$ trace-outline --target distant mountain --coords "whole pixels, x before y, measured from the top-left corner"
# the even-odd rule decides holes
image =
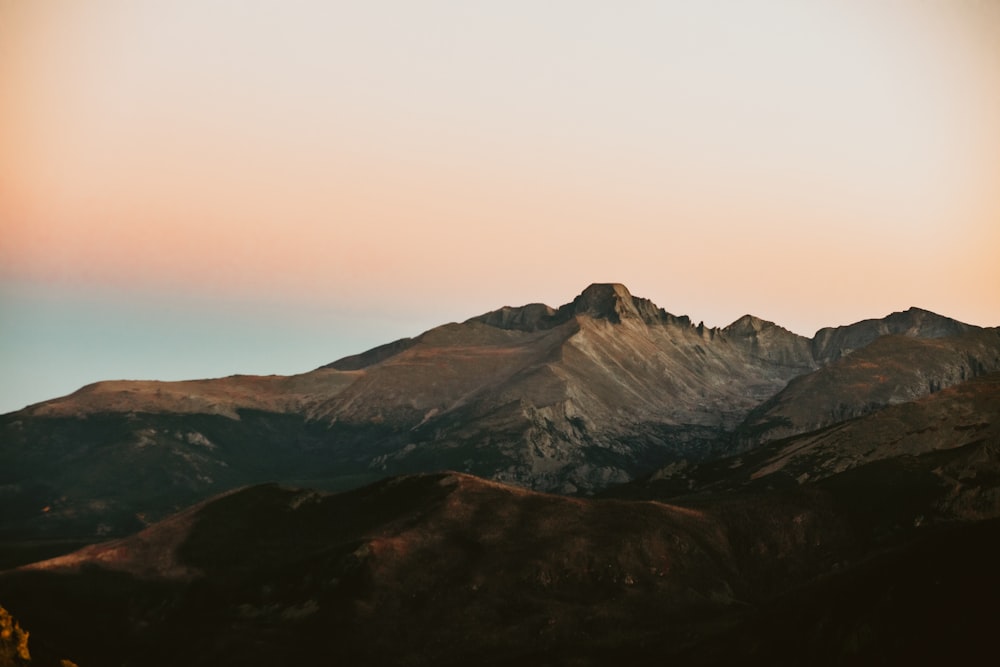
[[[812,342],[813,357],[820,363],[827,363],[838,359],[873,342],[880,337],[888,335],[896,335],[920,338],[943,338],[966,333],[977,328],[920,308],[912,307],[905,311],[893,313],[884,318],[864,320],[851,325],[820,329],[815,335]]]
[[[614,284],[596,284],[564,306],[506,307],[350,356],[299,376],[230,378],[173,383],[108,381],[0,418],[0,571],[0,602],[30,635],[33,664],[56,665],[67,656],[81,664],[208,665],[324,664],[496,665],[729,664],[862,664],[965,660],[989,653],[1000,612],[992,602],[1000,587],[1000,330],[974,327],[916,309],[803,337],[749,315],[724,328],[697,327]]]
[[[546,664],[731,664],[742,661],[778,664],[897,663],[927,657],[974,657],[989,649],[1000,612],[991,601],[1000,588],[995,565],[1000,546],[1000,373],[994,373],[820,432],[774,442],[734,458],[681,467],[616,490],[620,498],[586,499],[542,494],[457,473],[397,477],[346,493],[328,494],[269,485],[238,490],[191,508],[133,535],[0,575],[0,596],[50,655],[69,655],[82,664],[209,665],[307,664],[332,658],[352,664],[485,665]]]
[[[631,480],[677,461],[704,461],[742,451],[768,439],[807,430],[924,393],[996,368],[1000,341],[995,330],[984,330],[915,309],[833,330],[822,330],[812,341],[748,314],[725,328],[708,328],[671,314],[617,284],[594,284],[559,309],[540,304],[503,308],[350,356],[296,377],[243,376],[182,382],[104,382],[0,418],[0,542],[40,538],[85,540],[127,534],[201,499],[242,485],[278,481],[332,490],[350,488],[390,475],[451,469],[544,491],[587,494]],[[874,348],[865,347],[824,367],[826,361],[868,341]],[[877,390],[853,380],[862,370]],[[851,360],[862,353],[870,355],[852,371]],[[898,337],[877,338],[883,330]]]
[[[356,357],[329,365],[333,368],[349,366],[364,371],[365,376],[338,394],[309,408],[311,418],[344,424],[391,424],[408,434],[395,451],[385,453],[374,464],[377,469],[408,472],[449,467],[541,489],[568,492],[592,490],[630,479],[651,461],[668,459],[683,451],[691,455],[708,455],[720,432],[735,426],[753,407],[796,375],[813,368],[807,340],[773,325],[711,329],[693,326],[688,318],[672,316],[645,299],[634,299],[622,285],[593,284],[571,303],[557,309],[536,305],[492,311],[461,324],[445,325],[370,358],[374,363],[362,366]]]
[[[744,447],[813,430],[874,412],[885,407],[911,401],[959,383],[1000,369],[1000,329],[969,328],[949,337],[919,338],[896,334],[889,334],[876,339],[866,346],[815,371],[793,379],[786,387],[752,411],[736,431]]]
[[[924,485],[923,494],[930,493],[936,498],[933,513],[925,507],[903,521],[917,521],[921,512],[971,521],[1000,515],[1000,391],[1000,371],[955,385],[917,400],[891,406],[860,418],[849,419],[816,431],[776,440],[739,454],[699,463],[676,462],[639,481],[610,491],[617,497],[669,500],[706,494],[715,495],[759,489],[797,488],[803,485],[834,484],[833,480],[867,480],[872,485],[865,493],[879,493],[883,484],[895,485],[899,488],[883,487],[885,494],[908,495],[901,486],[907,479]],[[858,506],[859,513],[874,512],[872,507]],[[844,502],[860,502],[862,495]]]

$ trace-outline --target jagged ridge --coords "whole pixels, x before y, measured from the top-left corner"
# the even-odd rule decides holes
[[[753,437],[729,438],[734,428],[793,379],[807,376],[821,366],[813,350],[844,349],[890,328],[910,336],[941,335],[957,329],[975,335],[982,330],[915,309],[888,317],[886,326],[868,321],[822,334],[823,345],[749,314],[720,329],[693,325],[687,316],[674,316],[616,283],[597,283],[557,309],[541,304],[497,310],[379,347],[295,377],[242,377],[175,383],[99,383],[66,397],[34,406],[0,420],[0,483],[6,485],[10,519],[0,523],[0,533],[85,536],[126,533],[180,506],[234,486],[267,480],[302,480],[326,488],[346,488],[387,475],[450,468],[548,491],[591,493],[677,460],[703,460],[757,443]],[[908,397],[945,386],[964,377],[949,366],[918,383]],[[874,395],[852,411],[852,416],[880,408],[880,399]],[[812,415],[793,428],[815,427]],[[888,357],[878,356],[865,362],[879,366]],[[72,474],[63,462],[73,459]],[[837,396],[836,387],[821,395]]]

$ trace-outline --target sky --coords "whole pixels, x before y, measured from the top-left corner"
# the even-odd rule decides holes
[[[592,282],[620,282],[674,314],[722,327],[748,312],[810,337],[816,330],[919,306],[974,324],[1000,326],[1000,0],[521,1],[117,0],[0,0],[0,413],[54,397],[101,379],[172,379],[303,372],[351,353],[506,305],[566,303]]]

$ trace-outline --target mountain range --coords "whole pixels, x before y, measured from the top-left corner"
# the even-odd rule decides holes
[[[617,662],[723,664],[745,659],[781,664],[863,662],[975,654],[1000,615],[983,602],[985,592],[1000,592],[1000,578],[989,563],[1000,554],[1000,329],[975,327],[915,307],[880,319],[820,330],[811,340],[748,314],[725,328],[708,328],[632,295],[620,284],[593,284],[566,305],[506,307],[369,350],[293,377],[242,376],[185,382],[105,381],[0,418],[0,569],[0,602],[31,632],[39,665],[70,657],[81,664],[306,664],[321,655],[359,664],[609,664]]]

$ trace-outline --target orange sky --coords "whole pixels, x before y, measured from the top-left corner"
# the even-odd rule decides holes
[[[721,326],[750,311],[801,333],[919,305],[981,326],[1000,322],[1000,2],[891,0],[597,3],[593,2],[292,2],[55,0],[0,3],[0,270],[7,317],[21,317],[26,338],[32,316],[25,295],[45,293],[52,303],[90,298],[119,303],[122,318],[142,298],[232,304],[268,316],[276,304],[372,317],[412,313],[411,326],[463,318],[503,304],[568,301],[591,281],[620,281],[669,310]],[[177,318],[196,318],[201,310],[179,308]],[[7,358],[24,357],[8,339]]]

